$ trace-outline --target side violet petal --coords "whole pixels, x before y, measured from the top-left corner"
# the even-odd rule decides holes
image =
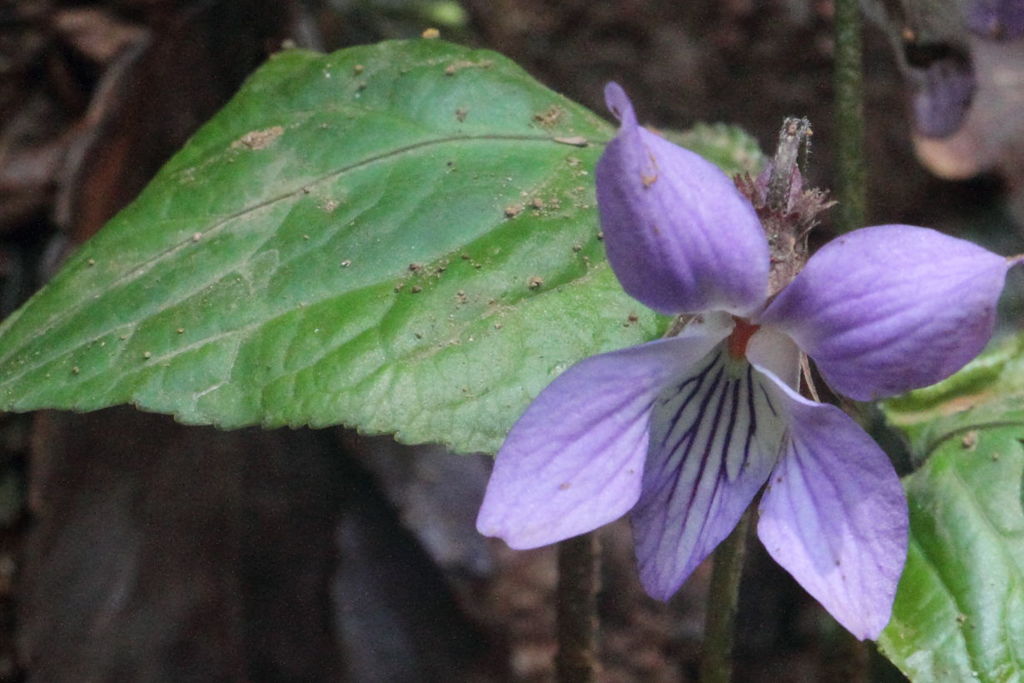
[[[590,531],[627,513],[639,497],[652,403],[664,387],[709,353],[732,329],[731,319],[723,313],[687,327],[681,335],[585,359],[563,373],[539,395],[513,427],[498,454],[477,521],[477,529],[484,535],[501,537],[514,549],[535,548]]]
[[[721,170],[695,153],[675,145],[639,126],[629,99],[616,83],[606,86],[607,107],[622,121],[620,131],[601,157],[596,170],[597,199],[608,258],[625,291],[645,305],[664,314],[692,313],[716,309],[745,316],[762,305],[766,296],[769,259],[766,239],[753,207]]]
[[[901,225],[888,225],[861,229],[835,239],[814,255],[793,282],[772,302],[757,322],[782,328],[814,360],[826,381],[838,392],[858,400],[873,400],[931,384],[952,374],[979,353],[993,334],[996,306],[1011,261],[971,243],[924,228]]]
[[[884,453],[855,422],[835,406],[810,402],[779,382],[775,385],[778,396],[783,397],[791,424],[786,449],[772,474],[761,501],[758,534],[770,555],[796,579],[832,616],[856,637],[876,639],[889,620],[898,583],[906,558],[908,538],[908,512],[904,493],[895,470]]]
[[[765,481],[777,459],[785,428],[780,409],[764,387],[767,380],[744,361],[733,359],[723,345],[660,394],[652,412],[651,436],[643,475],[642,494],[631,516],[641,581],[649,595],[667,601],[695,569],[732,530]]]

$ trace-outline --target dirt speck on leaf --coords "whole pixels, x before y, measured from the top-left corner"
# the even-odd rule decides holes
[[[528,281],[528,287],[531,289],[538,289],[543,285],[544,281],[541,277],[537,276],[531,276]]]
[[[471,68],[477,68],[486,69],[494,65],[492,60],[481,60],[476,62],[468,60],[457,60],[447,65],[444,71],[445,75],[451,76],[464,69]]]
[[[561,119],[566,111],[557,105],[551,105],[548,109],[543,112],[538,113],[533,116],[533,120],[545,128],[549,128],[555,126]]]
[[[232,149],[248,148],[254,150],[261,150],[267,147],[283,134],[284,130],[283,126],[274,126],[269,128],[255,131],[250,131],[231,144]]]

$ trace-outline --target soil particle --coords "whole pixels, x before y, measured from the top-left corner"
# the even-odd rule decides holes
[[[266,129],[251,131],[245,134],[231,145],[232,149],[247,148],[253,150],[261,150],[267,147],[283,134],[284,130],[283,126],[274,126]]]

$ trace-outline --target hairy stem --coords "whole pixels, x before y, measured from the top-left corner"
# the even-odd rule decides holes
[[[705,683],[729,683],[732,676],[732,656],[739,591],[751,513],[749,507],[729,537],[719,545],[715,552],[709,596],[705,631],[704,648],[700,665],[700,682]]]
[[[595,532],[562,541],[558,544],[557,625],[558,652],[555,659],[556,674],[559,683],[590,683],[596,680],[597,664],[597,620],[596,597],[599,585],[599,565],[598,542]]]
[[[866,201],[865,170],[863,154],[864,134],[863,103],[862,24],[858,0],[835,0],[835,53],[834,76],[838,169],[838,210],[835,223],[840,233],[864,226]]]

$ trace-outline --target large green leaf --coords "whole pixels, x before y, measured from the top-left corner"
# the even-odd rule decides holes
[[[913,454],[922,467],[904,479],[910,508],[911,538],[907,564],[899,587],[892,620],[878,643],[885,654],[914,681],[1018,681],[1024,679],[1024,515],[1022,492],[1024,469],[1024,364],[1020,352],[1024,341],[1021,337],[982,357],[948,381],[885,404],[890,419],[910,434]]]
[[[658,335],[666,323],[623,294],[604,259],[593,196],[592,169],[614,128],[593,114],[541,86],[501,55],[422,40],[348,49],[328,56],[299,51],[280,53],[252,77],[237,96],[163,169],[141,197],[78,251],[49,285],[0,327],[0,408],[19,411],[48,407],[88,410],[128,401],[146,410],[172,413],[184,422],[224,426],[349,424],[370,432],[395,432],[406,441],[441,441],[459,450],[493,450],[531,397],[568,365],[586,355],[641,342]],[[709,127],[706,143],[715,158],[752,167],[761,160],[747,137]]]

